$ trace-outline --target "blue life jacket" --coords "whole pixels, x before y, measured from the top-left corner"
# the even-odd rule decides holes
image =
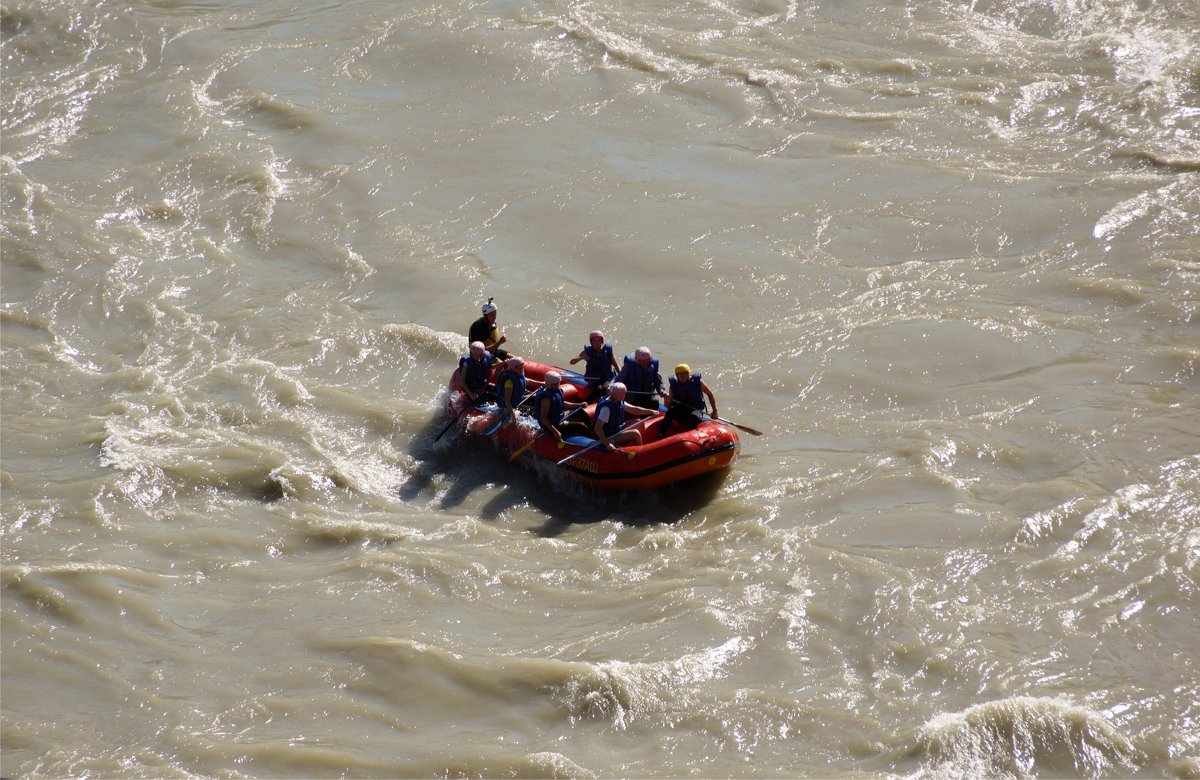
[[[680,383],[676,376],[669,377],[670,392],[672,400],[683,404],[693,409],[704,411],[706,407],[705,401],[701,386],[701,375],[697,373],[691,375],[687,383]]]
[[[647,394],[655,392],[661,393],[663,388],[661,377],[659,373],[659,360],[652,358],[645,369],[637,363],[633,356],[625,356],[623,368],[620,373],[620,379],[626,386],[629,391],[641,394]]]
[[[605,396],[598,403],[596,409],[597,420],[600,414],[601,409],[606,408],[610,410],[608,419],[604,427],[605,436],[613,436],[623,427],[625,420],[625,409],[624,402],[615,402],[609,396]]]
[[[469,355],[462,357],[459,364],[460,369],[466,365],[466,370],[463,376],[463,383],[474,392],[478,392],[485,388],[493,360],[491,353],[485,351],[481,361],[476,361]]]
[[[589,344],[582,349],[586,356],[586,363],[585,376],[591,381],[607,382],[611,380],[614,374],[612,369],[613,359],[613,350],[611,345],[605,344],[600,350],[596,350]]]
[[[564,416],[564,397],[561,387],[552,392],[544,385],[535,392],[533,400],[533,407],[540,423],[541,403],[544,398],[549,398],[549,406],[547,417],[550,425],[556,426],[562,423]]]
[[[497,400],[501,408],[505,408],[505,400],[508,399],[514,410],[526,396],[526,379],[523,374],[519,375],[513,372],[506,370],[499,374],[496,380]],[[505,395],[505,383],[511,380],[513,385],[509,394]]]

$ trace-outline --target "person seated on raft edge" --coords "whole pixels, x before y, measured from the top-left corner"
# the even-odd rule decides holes
[[[608,385],[620,368],[615,359],[612,346],[605,344],[604,334],[597,329],[589,333],[589,344],[585,346],[578,356],[569,361],[571,366],[586,359],[585,376],[589,389],[587,402],[596,401],[607,389]]]
[[[512,356],[503,362],[503,368],[497,376],[496,383],[497,404],[501,407],[501,412],[505,417],[504,425],[508,426],[516,420],[517,408],[526,398],[526,377],[524,371],[524,362],[522,358],[516,356]]]
[[[662,379],[659,373],[659,361],[653,357],[649,347],[642,346],[637,348],[632,356],[625,356],[623,365],[616,380],[624,384],[631,399],[628,403],[648,409],[657,410],[660,405],[654,394],[663,395],[664,391]]]
[[[674,376],[669,379],[669,389],[663,400],[667,411],[659,430],[662,438],[667,437],[673,424],[677,425],[681,432],[693,430],[702,422],[705,411],[704,397],[707,396],[711,409],[710,415],[714,418],[718,416],[717,405],[714,394],[703,380],[700,373],[692,374],[688,364],[681,363],[675,366]]]
[[[657,409],[653,410],[643,408],[624,402],[628,390],[622,382],[614,382],[609,385],[608,392],[597,404],[593,426],[594,436],[601,441],[604,449],[612,451],[625,444],[636,446],[642,444],[642,435],[638,429],[621,430],[627,414],[637,417],[649,417],[658,414]]]
[[[487,302],[481,308],[482,316],[473,322],[469,329],[468,338],[469,342],[481,341],[487,350],[497,358],[503,360],[509,357],[510,353],[499,346],[507,341],[506,336],[500,334],[496,324],[497,316],[497,308],[493,302],[493,298],[489,297]]]
[[[467,397],[470,404],[477,404],[483,400],[488,389],[488,379],[494,358],[486,349],[483,343],[479,341],[473,341],[469,346],[469,354],[460,359],[458,369],[454,372],[450,384],[450,391],[462,391]]]
[[[561,386],[561,375],[554,370],[544,374],[544,385],[533,394],[533,406],[541,429],[561,443],[564,436],[592,436],[591,428],[584,423],[565,421],[565,408],[578,409],[586,404],[580,403],[565,402]]]

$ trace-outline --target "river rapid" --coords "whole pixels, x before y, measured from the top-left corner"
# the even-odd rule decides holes
[[[2,0],[2,39],[2,577],[0,771],[6,777],[1200,777],[1200,6],[1188,0],[260,0]],[[443,430],[443,389],[488,296],[513,353],[563,366],[599,327],[620,356],[646,344],[667,366],[686,361],[714,389],[722,416],[757,429],[727,475],[646,494],[601,495]]]

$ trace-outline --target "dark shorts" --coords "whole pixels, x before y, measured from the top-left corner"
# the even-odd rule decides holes
[[[668,409],[662,425],[665,429],[669,424],[673,430],[686,431],[694,429],[703,421],[703,412],[681,403],[675,402]]]
[[[660,405],[658,397],[652,394],[629,391],[625,398],[625,402],[631,405],[647,409],[657,410]]]

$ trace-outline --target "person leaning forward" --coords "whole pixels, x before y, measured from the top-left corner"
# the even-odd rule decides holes
[[[506,337],[500,333],[496,323],[498,314],[497,309],[493,302],[493,298],[489,297],[487,302],[481,308],[482,316],[471,324],[467,338],[471,342],[479,341],[483,343],[486,349],[496,357],[502,360],[509,356],[509,352],[501,348],[501,345],[507,341]]]
[[[504,426],[509,425],[516,420],[517,408],[525,400],[526,392],[526,379],[523,359],[513,355],[505,361],[502,370],[497,374],[496,383],[497,402],[505,419]]]
[[[533,407],[541,429],[561,442],[563,437],[576,435],[591,436],[592,430],[584,423],[566,421],[565,409],[570,408],[575,410],[585,405],[581,403],[565,402],[561,386],[561,375],[554,370],[544,374],[544,384],[533,395]]]
[[[638,446],[642,443],[641,432],[636,429],[622,430],[627,414],[637,417],[648,417],[658,414],[657,410],[645,409],[625,402],[627,387],[622,382],[614,382],[609,385],[608,394],[599,401],[596,408],[593,429],[596,438],[600,440],[604,449],[611,451],[622,445]]]
[[[453,375],[449,389],[461,391],[468,397],[470,403],[475,404],[482,400],[488,387],[488,379],[494,357],[487,352],[483,343],[475,340],[469,346],[469,354],[460,359],[458,368]]]

